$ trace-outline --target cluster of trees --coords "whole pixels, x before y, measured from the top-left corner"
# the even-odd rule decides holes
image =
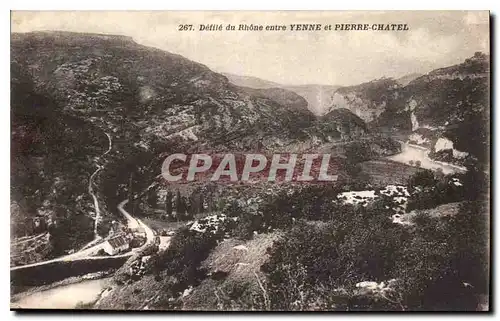
[[[159,198],[156,189],[150,189],[146,196],[146,202],[149,207],[154,208],[162,207],[164,211],[164,217],[168,220],[188,220],[193,218],[195,214],[205,213],[204,198],[204,194],[200,191],[191,193],[188,197],[182,196],[179,189],[174,193],[170,190],[168,190],[165,196],[163,205]]]
[[[255,205],[235,200],[224,203],[220,211],[230,217],[237,217],[237,221],[227,220],[215,234],[203,233],[182,229],[165,252],[155,255],[149,268],[158,280],[167,278],[172,297],[178,297],[181,291],[191,285],[196,285],[208,275],[200,267],[202,262],[223,237],[229,235],[243,239],[251,239],[255,230],[261,234],[278,228],[286,233],[268,249],[269,259],[260,269],[267,276],[262,282],[264,297],[260,298],[252,291],[242,290],[246,284],[234,284],[235,290],[227,289],[228,302],[238,302],[240,307],[277,310],[421,310],[476,310],[480,296],[488,293],[488,213],[486,203],[472,191],[467,182],[476,182],[472,185],[484,184],[478,172],[452,175],[420,170],[408,180],[409,198],[409,209],[417,209],[418,214],[413,220],[414,225],[406,226],[392,223],[390,218],[394,213],[392,199],[382,196],[366,207],[345,205],[333,201],[341,190],[340,186],[310,186],[289,190],[285,189],[258,201]],[[424,209],[446,203],[460,202],[457,214],[432,218]],[[167,193],[165,210],[181,213],[183,204],[174,199],[184,200],[194,205],[177,191]],[[384,282],[383,290],[368,293],[355,285],[362,281]],[[353,151],[353,159],[362,160],[364,155]]]
[[[358,164],[365,161],[369,160],[372,156],[371,148],[368,143],[360,141],[356,141],[349,144],[344,147],[345,152],[345,156],[347,160],[347,165],[348,173],[355,169],[354,167]]]
[[[341,191],[341,187],[337,185],[310,185],[297,189],[283,189],[274,194],[266,196],[254,204],[250,204],[233,199],[225,203],[220,205],[220,211],[229,217],[237,218],[236,224],[226,224],[225,229],[231,236],[242,239],[247,240],[252,238],[254,232],[263,233],[278,229],[288,229],[301,219],[305,219],[315,221],[326,221],[331,219],[334,212],[342,206],[340,204],[332,202]]]
[[[412,228],[390,223],[379,209],[359,208],[347,215],[337,211],[338,217],[321,226],[303,222],[297,224],[269,249],[270,261],[261,267],[268,277],[266,288],[270,301],[270,308],[276,310],[476,310],[478,295],[488,293],[488,259],[487,250],[488,234],[486,209],[481,202],[462,203],[458,213],[454,216],[432,218],[423,213]],[[392,286],[379,294],[365,295],[355,285],[364,281],[384,282]]]
[[[488,293],[488,211],[486,203],[482,200],[487,191],[479,173],[469,172],[459,175],[446,175],[422,169],[409,179],[408,186],[411,195],[407,210],[433,208],[440,204],[462,201],[457,214],[443,217],[430,217],[427,212],[419,212],[411,228],[392,223],[389,219],[392,215],[390,199],[380,198],[367,207],[358,207],[335,205],[323,201],[321,193],[311,190],[311,194],[300,192],[301,197],[282,195],[264,206],[270,218],[289,231],[267,251],[271,259],[261,267],[268,278],[266,290],[270,299],[270,309],[283,310],[476,310],[479,296]],[[392,285],[385,290],[368,294],[356,288],[356,284],[365,281],[384,282]],[[481,196],[468,185],[472,183],[483,186]],[[324,224],[310,224],[313,213]]]
[[[49,240],[51,247],[50,256],[55,257],[66,254],[67,249],[77,249],[93,239],[94,235],[93,232],[94,220],[83,213],[84,212],[74,211],[64,207],[58,207],[55,213],[54,222],[47,227],[50,234]]]
[[[472,167],[466,173],[460,174],[452,174],[444,175],[441,171],[435,172],[425,169],[420,170],[410,177],[407,184],[411,196],[408,201],[407,210],[420,209],[428,209],[436,207],[437,205],[467,200],[471,201],[482,200],[486,198],[488,193],[488,179],[485,173]]]
[[[211,251],[223,237],[223,232],[219,233],[201,233],[187,229],[182,227],[172,239],[167,250],[153,254],[147,265],[146,271],[153,274],[157,282],[163,282],[168,284],[163,297],[170,298],[178,298],[184,290],[191,286],[197,286],[201,281],[207,277],[207,271],[201,267],[201,263],[206,259]],[[162,308],[177,308],[170,299],[160,303]]]

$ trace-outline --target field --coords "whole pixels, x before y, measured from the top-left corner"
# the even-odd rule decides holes
[[[407,165],[389,160],[385,159],[379,159],[377,160],[373,160],[361,163],[362,171],[370,176],[373,185],[377,186],[382,187],[392,184],[393,185],[406,185],[408,178],[419,170],[419,168]]]

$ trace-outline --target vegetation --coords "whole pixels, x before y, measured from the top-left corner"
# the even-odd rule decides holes
[[[210,250],[214,248],[221,236],[220,234],[202,233],[192,231],[187,228],[182,228],[175,236],[172,240],[168,249],[155,255],[151,261],[150,270],[158,278],[164,276],[175,276],[177,280],[176,286],[180,292],[190,285],[197,284],[201,279],[205,277],[205,272],[200,267],[202,261],[207,258]]]
[[[451,174],[447,175],[437,172],[433,172],[429,170],[421,169],[409,178],[408,182],[408,186],[411,196],[408,201],[407,210],[410,211],[414,209],[428,209],[433,208],[441,204],[445,204],[465,200],[473,201],[484,200],[488,192],[488,188],[487,179],[485,173],[475,170],[472,168],[464,174]]]
[[[484,173],[489,159],[488,148],[488,57],[479,54],[462,64],[419,77],[404,86],[392,79],[384,78],[360,85],[338,89],[335,97],[347,105],[353,103],[370,121],[369,125],[346,108],[336,108],[317,120],[306,108],[306,101],[296,94],[281,89],[251,90],[229,84],[226,78],[180,56],[138,45],[126,37],[46,32],[12,35],[12,170],[13,235],[18,237],[44,231],[32,229],[32,217],[47,217],[51,257],[61,255],[93,239],[92,198],[88,192],[89,176],[103,166],[93,183],[105,218],[97,233],[105,236],[114,207],[127,198],[134,216],[146,216],[144,209],[160,209],[166,220],[186,221],[205,211],[217,221],[217,227],[198,230],[185,226],[177,230],[166,250],[158,253],[158,244],[150,246],[124,266],[121,258],[79,261],[78,266],[82,273],[122,266],[122,271],[138,265],[140,272],[125,280],[117,273],[118,282],[129,291],[126,297],[114,298],[122,308],[143,308],[145,304],[164,309],[181,309],[184,291],[207,281],[206,293],[216,297],[217,309],[242,308],[276,310],[475,310],[479,296],[488,293],[488,175]],[[393,223],[394,201],[376,191],[377,198],[372,204],[343,205],[335,201],[342,190],[338,185],[290,186],[284,184],[268,193],[230,197],[214,197],[203,189],[187,193],[171,186],[161,202],[157,187],[152,187],[165,154],[182,151],[213,150],[257,150],[308,143],[315,144],[360,138],[372,137],[344,145],[345,169],[349,177],[342,188],[356,190],[396,182],[408,185],[408,225]],[[419,160],[410,166],[373,159],[399,150],[398,142],[370,132],[385,127],[408,130],[412,127],[410,113],[423,124],[440,128],[459,150],[467,151],[472,156],[463,161],[468,170],[465,174],[449,175],[422,170]],[[216,271],[209,275],[204,264],[212,250],[225,239],[248,240],[273,231],[282,235],[268,250],[251,281],[234,279],[220,284],[230,272]],[[49,274],[41,265],[25,282],[49,282],[64,276],[74,262],[55,262]],[[441,204],[458,203],[458,210],[440,214]],[[101,157],[108,147],[107,133],[113,138],[112,151]],[[192,224],[207,223],[207,217]]]
[[[340,310],[475,310],[479,293],[487,293],[488,268],[487,249],[488,231],[485,210],[480,202],[462,203],[458,213],[454,216],[442,218],[425,218],[426,224],[417,224],[411,230],[388,222],[380,212],[360,209],[348,216],[342,216],[322,228],[303,223],[293,228],[269,250],[270,260],[261,268],[268,276],[267,290],[271,299],[271,308],[279,310],[321,310],[325,309]],[[389,285],[389,280],[395,280],[383,296],[363,296],[355,285],[364,281],[384,282]]]

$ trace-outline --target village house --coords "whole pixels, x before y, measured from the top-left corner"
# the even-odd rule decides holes
[[[118,235],[116,236],[111,238],[105,242],[103,246],[103,250],[109,255],[115,255],[121,252],[125,251],[129,249],[129,242],[127,238],[123,235]]]

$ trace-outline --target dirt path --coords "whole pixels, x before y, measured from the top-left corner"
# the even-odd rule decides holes
[[[100,211],[99,204],[97,196],[94,191],[93,187],[94,183],[94,179],[99,172],[104,168],[104,165],[97,163],[112,150],[112,140],[111,136],[107,133],[105,133],[108,139],[109,143],[107,151],[102,154],[102,155],[95,158],[95,162],[97,167],[96,171],[90,176],[89,180],[88,191],[92,198],[94,202],[95,216],[94,221],[95,221],[94,226],[94,240],[90,244],[95,242],[101,238],[98,234],[98,225],[101,220],[102,216]],[[88,246],[87,244],[84,248]]]

